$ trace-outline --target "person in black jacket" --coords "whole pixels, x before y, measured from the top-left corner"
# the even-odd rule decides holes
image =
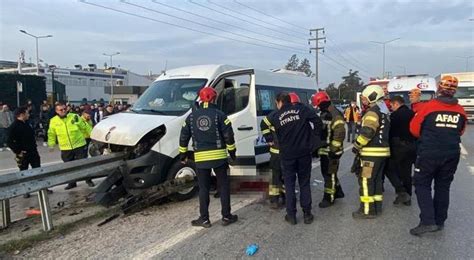
[[[8,147],[15,153],[16,157],[16,161],[20,171],[27,170],[31,164],[31,168],[36,168],[40,167],[40,157],[37,148],[34,131],[31,126],[27,123],[29,118],[29,113],[27,107],[19,107],[15,112],[15,120],[8,130],[10,134],[7,141]],[[29,193],[24,195],[25,199],[26,198],[30,197]]]
[[[412,166],[416,159],[416,150],[415,139],[411,134],[409,129],[410,121],[414,116],[414,112],[405,105],[404,99],[400,96],[396,96],[391,99],[391,106],[393,111],[390,116],[391,127],[390,130],[389,135],[391,154],[389,161],[389,170],[385,173],[394,187],[397,194],[394,204],[397,205],[403,204],[409,206],[411,205],[412,185],[412,179],[411,175],[412,171]]]
[[[312,204],[310,184],[310,180],[312,165],[312,152],[320,147],[320,136],[322,128],[322,121],[312,109],[301,103],[292,104],[290,97],[287,93],[279,93],[276,98],[278,112],[274,114],[269,119],[271,126],[275,128],[280,147],[281,165],[284,178],[286,198],[286,208],[287,214],[284,219],[294,226],[297,222],[296,217],[296,205],[295,186],[296,178],[298,177],[300,192],[300,203],[304,213],[304,224],[311,224],[314,218],[311,212]]]
[[[213,88],[206,87],[201,90],[199,95],[201,103],[198,109],[193,109],[192,113],[186,118],[181,130],[179,146],[180,157],[181,163],[186,163],[188,155],[187,147],[192,136],[194,152],[194,160],[196,164],[199,187],[200,217],[190,223],[194,226],[211,227],[208,210],[209,204],[209,193],[211,182],[211,171],[213,170],[217,178],[217,184],[219,191],[221,203],[222,223],[225,226],[237,221],[238,217],[231,214],[230,199],[230,182],[227,171],[228,169],[228,161],[227,154],[228,152],[232,160],[236,160],[236,150],[231,122],[223,112],[217,109],[215,105],[211,103],[215,101],[217,94]]]

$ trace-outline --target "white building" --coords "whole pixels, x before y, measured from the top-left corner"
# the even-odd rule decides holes
[[[151,84],[153,80],[147,76],[140,75],[120,68],[110,69],[98,69],[95,64],[90,64],[85,68],[77,64],[74,69],[66,68],[54,68],[54,79],[66,85],[66,95],[69,102],[80,102],[84,97],[88,100],[98,100],[103,99],[108,102],[111,95],[104,90],[106,86],[110,87],[111,81],[114,87],[132,86],[145,87]],[[48,94],[52,93],[52,79],[53,70],[46,68],[40,67],[39,72],[39,76],[45,76],[47,80],[46,83],[46,89]],[[32,74],[36,75],[37,71],[36,67],[23,67],[19,73],[18,68],[0,69],[0,73],[11,73]],[[126,102],[126,100],[121,100]]]

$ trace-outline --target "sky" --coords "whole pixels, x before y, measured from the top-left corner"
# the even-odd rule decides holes
[[[52,34],[53,38],[39,39],[40,58],[46,63],[64,67],[72,67],[76,64],[86,65],[92,63],[101,66],[110,59],[102,53],[121,52],[114,59],[113,64],[140,74],[159,73],[166,65],[168,69],[182,66],[204,64],[228,64],[265,70],[283,67],[292,54],[297,54],[300,59],[309,58],[314,72],[315,60],[314,52],[310,55],[308,41],[310,28],[324,28],[326,42],[320,40],[320,46],[324,47],[324,53],[320,53],[319,74],[321,87],[333,82],[339,85],[342,76],[347,75],[350,69],[359,71],[364,83],[371,77],[382,75],[383,46],[370,41],[381,42],[401,38],[386,45],[386,62],[385,71],[390,71],[393,75],[426,73],[436,77],[439,73],[466,71],[466,59],[461,57],[474,56],[474,20],[474,0],[444,0],[310,0],[306,1],[282,0],[152,0],[130,0],[122,1],[88,0],[83,1],[119,10],[115,11],[72,0],[1,0],[0,5],[0,60],[17,60],[21,49],[25,51],[27,61],[36,59],[34,39],[18,31],[23,30],[35,35]],[[474,72],[474,57],[469,60],[469,70]]]

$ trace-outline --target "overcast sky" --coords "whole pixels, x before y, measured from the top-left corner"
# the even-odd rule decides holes
[[[154,0],[191,13],[179,11],[150,1],[128,0],[132,4],[153,10],[148,10],[118,1],[92,0],[87,1],[151,19],[142,18],[70,0],[1,0],[0,5],[0,60],[17,60],[20,50],[25,50],[27,59],[35,60],[35,48],[34,39],[18,32],[22,29],[37,35],[51,34],[55,37],[40,40],[40,58],[47,63],[69,68],[76,64],[96,63],[100,66],[109,60],[101,53],[118,51],[122,54],[114,57],[114,64],[144,75],[151,69],[155,74],[162,70],[167,60],[168,68],[209,63],[228,64],[265,69],[279,68],[285,65],[289,57],[295,53],[301,58],[308,57],[314,70],[314,57],[308,53],[308,28],[325,27],[327,41],[321,45],[326,47],[320,63],[320,81],[324,86],[331,82],[339,83],[349,69],[360,70],[364,81],[370,76],[380,76],[382,72],[382,46],[369,41],[385,41],[400,37],[401,39],[386,45],[386,70],[395,74],[412,73],[428,73],[435,76],[443,72],[465,71],[466,61],[458,56],[474,56],[474,20],[474,0],[439,1],[377,0],[312,0],[304,1],[284,0],[234,1],[210,0],[193,0],[196,4],[183,0]],[[187,19],[186,21],[160,14],[156,11]],[[469,69],[474,71],[474,58],[471,58]],[[176,27],[170,24],[190,28],[196,31]],[[259,10],[262,13],[249,9],[243,5]],[[191,12],[210,19],[194,16]],[[164,24],[156,21],[171,23]]]

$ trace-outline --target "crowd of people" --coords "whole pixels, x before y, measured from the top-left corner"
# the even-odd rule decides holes
[[[321,171],[324,181],[324,193],[319,208],[328,208],[345,196],[337,175],[347,129],[347,141],[353,144],[354,161],[351,171],[356,174],[359,186],[359,207],[352,214],[353,219],[370,219],[381,217],[385,176],[391,182],[397,194],[394,205],[410,206],[413,185],[420,210],[420,223],[410,230],[410,234],[416,235],[443,230],[449,206],[449,192],[460,157],[460,142],[467,123],[466,113],[454,97],[458,84],[458,79],[447,74],[439,82],[436,97],[429,101],[421,102],[419,89],[412,90],[410,94],[411,107],[407,106],[402,96],[389,97],[387,90],[378,85],[368,85],[361,94],[363,109],[359,110],[354,102],[342,113],[332,103],[326,92],[318,91],[312,97],[313,108],[301,103],[296,93],[279,93],[275,99],[277,109],[262,119],[260,127],[270,150],[270,164],[272,171],[268,189],[271,208],[286,207],[285,221],[293,225],[298,224],[295,188],[296,180],[299,185],[299,200],[303,213],[303,222],[310,225],[313,221],[311,188],[310,181],[313,156],[320,157]],[[199,95],[201,103],[187,118],[182,127],[179,148],[181,161],[185,164],[190,154],[186,149],[191,138],[198,175],[200,211],[199,217],[191,222],[192,226],[211,227],[208,210],[211,171],[215,172],[221,197],[222,224],[227,225],[238,221],[238,216],[231,214],[228,169],[228,164],[238,160],[231,122],[214,104],[217,94],[213,88],[203,88]],[[354,131],[357,125],[359,129],[357,136]]]
[[[61,155],[61,159],[65,162],[86,158],[88,157],[88,148],[90,141],[90,135],[93,127],[103,119],[104,117],[127,110],[130,106],[118,104],[114,106],[110,104],[88,104],[87,102],[77,105],[67,103],[55,102],[53,107],[46,101],[42,102],[38,109],[29,99],[24,106],[18,107],[13,113],[7,104],[2,104],[0,112],[0,151],[12,151],[15,155],[15,159],[19,169],[24,170],[30,168],[37,168],[41,166],[41,158],[38,152],[37,146],[37,142],[42,139],[43,141],[43,146],[48,146],[50,151],[54,151],[54,147],[58,145]],[[76,187],[76,183],[69,183],[64,189],[71,189]],[[85,182],[91,187],[95,186],[91,179]],[[28,198],[31,194],[25,194],[24,197]]]

